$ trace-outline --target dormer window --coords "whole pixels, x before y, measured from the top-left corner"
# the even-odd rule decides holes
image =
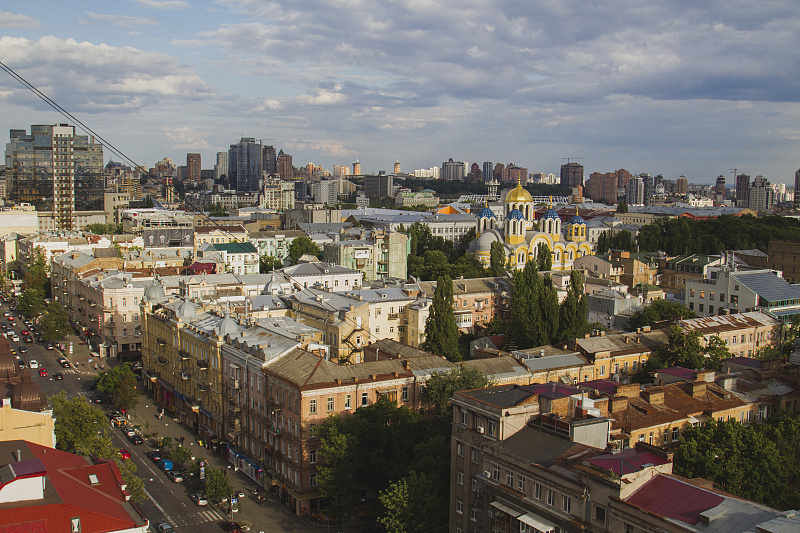
[[[99,485],[99,481],[97,476],[94,474],[90,474],[89,477],[89,481],[92,486]]]

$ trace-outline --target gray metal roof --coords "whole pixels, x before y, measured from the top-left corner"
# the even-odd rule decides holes
[[[574,353],[572,354],[553,355],[542,357],[530,357],[522,360],[523,364],[532,372],[538,372],[562,368],[585,365],[589,364],[588,359],[579,354]]]
[[[782,278],[771,272],[760,271],[751,273],[745,272],[736,272],[732,275],[742,284],[762,298],[771,302],[783,300],[800,299],[800,286],[791,284]]]

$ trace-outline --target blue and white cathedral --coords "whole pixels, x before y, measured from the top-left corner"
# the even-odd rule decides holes
[[[496,241],[503,245],[507,263],[513,268],[522,269],[528,261],[536,260],[539,251],[539,244],[544,243],[551,252],[553,270],[572,270],[575,259],[582,256],[594,254],[592,247],[586,239],[586,221],[576,213],[566,225],[566,234],[562,235],[562,222],[557,212],[551,205],[537,223],[535,219],[535,208],[531,194],[518,183],[517,187],[508,193],[503,204],[504,221],[499,223],[495,214],[487,205],[477,217],[477,239],[471,243],[468,251],[476,256],[485,268],[490,267],[490,256],[492,243]]]

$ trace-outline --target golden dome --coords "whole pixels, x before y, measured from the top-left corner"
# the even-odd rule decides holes
[[[521,186],[521,182],[520,184],[519,181],[517,187],[508,193],[505,199],[505,203],[526,202],[533,202],[532,197],[528,191]]]

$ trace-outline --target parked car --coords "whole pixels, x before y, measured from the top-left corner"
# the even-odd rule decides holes
[[[199,506],[204,506],[208,504],[207,499],[203,497],[201,493],[194,493],[190,495],[191,500],[197,504]]]
[[[58,381],[63,380],[63,374],[59,372],[53,374],[53,379]]]
[[[38,372],[40,377],[47,377],[48,373],[46,369],[43,366],[41,369],[40,367]]]
[[[33,369],[37,369],[39,366],[38,361],[34,359],[31,359],[29,363],[29,368]]]
[[[28,352],[28,348],[24,346],[19,346],[18,351],[21,353],[26,353]]]
[[[176,483],[180,483],[184,481],[184,478],[182,473],[172,470],[174,471],[167,471],[166,474],[168,478],[172,481]]]
[[[131,459],[130,458],[130,452],[126,449],[120,449],[120,454],[123,460]]]
[[[146,456],[152,460],[153,462],[157,463],[161,461],[162,457],[161,453],[156,451],[151,451],[146,453]]]
[[[29,331],[26,329],[22,329],[20,333],[21,335],[25,336],[29,335]]]
[[[161,523],[156,528],[158,533],[174,533],[174,530],[170,524],[166,523]]]
[[[70,362],[66,358],[62,358],[57,362],[64,368],[70,368]]]
[[[171,460],[167,459],[162,459],[158,462],[159,468],[161,468],[164,472],[168,472],[172,470],[173,470],[174,466],[173,462]]]
[[[46,342],[45,348],[48,350],[54,350],[55,347],[54,346],[52,343],[48,342],[47,344]]]
[[[23,341],[27,343],[33,343],[33,339],[30,335],[26,335],[28,336],[23,337]]]

